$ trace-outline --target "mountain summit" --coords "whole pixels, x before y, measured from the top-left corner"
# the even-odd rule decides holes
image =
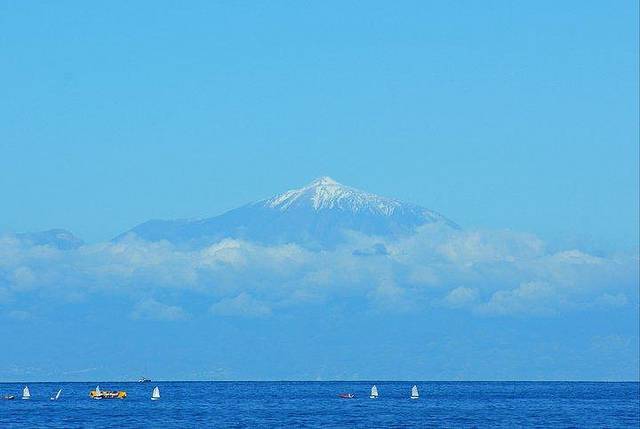
[[[349,211],[356,213],[366,211],[389,217],[397,210],[402,209],[402,203],[343,185],[326,176],[315,180],[303,188],[291,190],[267,200],[265,206],[283,211],[298,208],[311,208],[316,211],[334,209]]]
[[[124,235],[132,234],[149,241],[165,240],[181,246],[202,247],[225,238],[239,238],[270,244],[294,243],[315,248],[332,247],[345,240],[345,232],[354,231],[375,236],[394,237],[410,234],[420,225],[437,222],[447,228],[458,228],[455,224],[438,213],[419,206],[380,196],[340,184],[329,177],[322,177],[301,188],[290,190],[270,198],[252,203],[211,218],[195,220],[152,220],[137,226]]]

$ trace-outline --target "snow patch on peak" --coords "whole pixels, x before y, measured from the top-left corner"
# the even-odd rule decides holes
[[[325,176],[315,180],[308,185],[298,189],[291,190],[267,200],[264,204],[267,207],[284,211],[294,207],[311,207],[316,211],[328,209],[337,209],[354,212],[362,212],[366,211],[389,216],[402,207],[402,202],[382,197],[343,185],[329,177]]]
[[[311,184],[307,185],[307,187],[322,186],[342,186],[336,181],[328,176],[324,176],[314,180]]]

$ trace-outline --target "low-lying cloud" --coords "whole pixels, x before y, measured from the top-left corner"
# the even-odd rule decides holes
[[[181,307],[173,305],[169,305],[159,302],[152,298],[147,298],[137,303],[131,315],[133,319],[137,319],[161,321],[171,321],[186,319],[186,313]]]
[[[440,308],[469,312],[478,317],[528,315],[548,315],[594,308],[615,309],[638,305],[638,255],[623,254],[600,257],[575,249],[547,252],[544,242],[533,235],[504,231],[444,231],[433,226],[424,226],[408,238],[392,240],[352,233],[347,243],[330,250],[313,251],[294,244],[270,246],[236,239],[225,239],[203,249],[193,250],[179,249],[167,242],[147,242],[132,235],[120,241],[87,245],[64,250],[23,241],[13,236],[0,237],[0,304],[7,315],[26,310],[13,308],[15,300],[28,295],[71,303],[96,294],[128,296],[134,303],[129,313],[133,319],[182,320],[194,311],[225,317],[264,317],[313,303],[357,302],[359,307],[376,311],[411,311]],[[187,291],[208,305],[199,310],[187,309],[171,300],[181,292]]]

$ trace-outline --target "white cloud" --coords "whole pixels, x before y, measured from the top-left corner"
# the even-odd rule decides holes
[[[213,304],[210,308],[211,313],[221,316],[263,317],[266,317],[272,314],[271,308],[265,303],[255,299],[248,293],[243,292],[233,298],[224,299]]]
[[[572,250],[559,252],[553,255],[552,258],[561,263],[576,264],[601,264],[605,262],[602,258],[590,255],[587,254],[575,249]]]
[[[449,292],[445,298],[445,304],[452,307],[462,307],[467,306],[476,302],[478,298],[478,292],[476,289],[467,287],[457,287]]]
[[[201,295],[203,300],[217,301],[211,308],[212,313],[219,315],[267,316],[273,312],[319,302],[330,303],[346,300],[379,309],[417,310],[433,305],[461,308],[476,313],[508,316],[515,314],[551,314],[580,307],[619,308],[637,304],[638,255],[627,256],[597,257],[576,249],[553,253],[546,252],[544,243],[534,236],[510,231],[444,231],[426,225],[408,238],[389,240],[352,233],[350,241],[331,250],[312,251],[293,244],[269,246],[235,239],[225,239],[204,249],[188,250],[177,248],[166,242],[149,243],[132,236],[116,243],[103,243],[62,251],[44,246],[33,246],[12,238],[0,238],[0,304],[5,310],[17,297],[30,295],[43,299],[77,302],[97,293],[114,293],[132,297],[154,296],[157,289],[185,290]],[[152,300],[139,302],[133,314],[139,318],[153,317],[173,321],[187,315],[181,307]]]
[[[529,234],[516,233],[509,231],[501,231],[489,233],[480,231],[457,231],[451,234],[450,238],[439,245],[436,250],[449,260],[462,265],[469,266],[480,263],[493,262],[512,262],[541,255],[544,249],[544,243],[536,237]]]
[[[135,319],[162,321],[173,321],[185,319],[187,316],[183,309],[178,306],[164,304],[151,298],[148,298],[137,303],[131,315]]]
[[[530,282],[521,285],[515,289],[507,290],[502,290],[494,292],[489,301],[479,306],[478,309],[481,313],[502,315],[507,314],[521,313],[540,314],[549,314],[554,312],[557,304],[556,296],[556,291],[548,284],[540,282]]]

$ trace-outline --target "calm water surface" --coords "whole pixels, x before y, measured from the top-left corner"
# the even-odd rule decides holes
[[[99,382],[102,389],[125,389],[129,396],[124,400],[91,400],[87,393],[97,385],[93,383],[29,383],[32,400],[19,400],[23,383],[0,383],[0,396],[10,393],[17,395],[14,401],[0,400],[0,428],[74,427],[286,427],[613,427],[640,427],[640,383],[488,382],[419,382],[421,399],[409,400],[411,382],[376,382],[381,396],[374,401],[367,398],[372,382],[162,382],[145,384],[114,382]],[[159,385],[162,397],[160,401],[149,400],[154,385]],[[354,392],[357,398],[350,400],[337,398],[339,392]],[[60,387],[64,390],[59,401],[50,401],[49,397]]]

